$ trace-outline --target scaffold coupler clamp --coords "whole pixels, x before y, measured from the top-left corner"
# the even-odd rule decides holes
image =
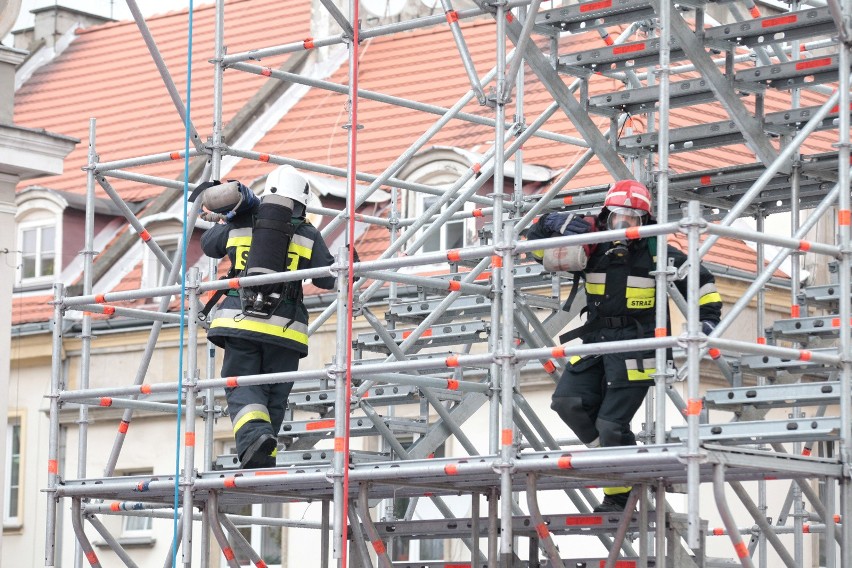
[[[848,46],[852,46],[852,13],[843,15],[843,9],[839,0],[827,0],[827,6],[836,25],[838,32],[838,39]]]

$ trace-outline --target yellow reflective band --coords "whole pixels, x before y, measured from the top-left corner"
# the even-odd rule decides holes
[[[626,487],[605,487],[602,492],[606,495],[617,495],[621,494],[628,493],[632,490],[632,486]]]
[[[533,257],[540,260],[543,259],[544,253],[545,253],[544,249],[540,249],[538,250],[530,251],[533,256]]]
[[[274,448],[270,455],[273,457],[276,457],[277,455],[278,450],[277,449],[277,445],[275,449]]]
[[[650,380],[652,379],[651,374],[655,373],[657,369],[646,369],[645,371],[631,370],[627,369],[627,375],[628,381],[635,381]]]
[[[263,322],[251,321],[247,319],[236,321],[226,318],[215,318],[211,324],[210,328],[224,328],[245,330],[287,339],[306,345],[308,345],[308,335],[290,328],[284,328],[280,326]]]
[[[573,356],[569,359],[570,364],[573,365],[580,361],[582,358],[581,356],[577,355]]]
[[[267,413],[260,411],[255,411],[244,414],[234,425],[233,430],[236,436],[237,431],[249,421],[258,420],[266,422],[271,423],[271,418]]]
[[[587,294],[604,295],[605,291],[605,284],[597,284],[586,282],[585,287]]]
[[[312,249],[292,242],[289,247],[289,252],[293,253],[294,252],[300,256],[306,259],[310,260],[312,253]]]
[[[713,292],[704,295],[700,297],[699,301],[699,305],[704,305],[710,303],[721,303],[722,301],[721,295],[717,292]]]
[[[625,306],[629,309],[642,309],[653,308],[655,305],[655,298],[651,297],[652,298],[636,298],[628,299]]]
[[[626,287],[625,298],[653,298],[655,295],[655,288],[644,288]]]
[[[233,236],[228,238],[226,245],[229,249],[231,247],[243,246],[250,247],[252,240],[252,236]]]

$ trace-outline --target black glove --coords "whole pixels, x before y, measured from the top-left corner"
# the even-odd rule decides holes
[[[703,320],[701,323],[701,330],[704,334],[708,336],[712,333],[715,328],[717,324],[711,321]]]
[[[592,227],[585,219],[569,212],[557,212],[548,214],[544,220],[544,228],[552,233],[556,233],[565,236],[583,234],[589,232]]]
[[[352,246],[353,256],[353,262],[357,263],[360,262],[359,256],[356,249],[351,245],[346,245],[347,249],[348,250],[350,246]]]

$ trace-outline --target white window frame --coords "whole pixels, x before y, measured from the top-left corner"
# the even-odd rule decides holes
[[[48,287],[58,280],[65,266],[63,259],[63,213],[68,204],[62,197],[48,190],[42,189],[28,189],[16,195],[17,212],[15,217],[16,227],[16,233],[17,265],[15,275],[15,285],[23,287]],[[23,231],[54,226],[54,266],[52,275],[23,278]]]
[[[121,530],[120,539],[150,538],[154,536],[153,527],[153,516],[121,515]],[[153,468],[133,470],[127,470],[120,473],[124,476],[153,476]],[[139,519],[143,519],[147,521],[147,528],[128,528],[128,525],[131,520],[135,521]]]
[[[147,244],[143,244],[144,248],[143,263],[143,273],[142,277],[143,287],[158,287],[162,285],[162,277],[166,274],[166,268]],[[156,242],[171,261],[172,255],[180,240],[180,234],[165,234],[160,236],[156,237]]]
[[[38,219],[19,223],[17,228],[18,250],[18,264],[16,272],[16,283],[23,286],[43,284],[51,284],[57,280],[62,269],[61,230],[61,224],[55,219]],[[30,231],[36,231],[36,249],[35,253],[36,263],[36,275],[25,278],[23,274],[24,252],[24,233]],[[53,229],[54,233],[53,244],[53,274],[41,274],[44,246],[43,229]]]
[[[10,416],[7,424],[5,462],[3,484],[4,497],[3,528],[17,529],[23,525],[23,497],[24,467],[24,434],[23,421],[20,416]],[[11,496],[12,490],[11,482],[13,467],[17,467],[17,476],[18,480],[17,491],[17,497],[14,501],[16,512],[15,516],[11,515],[13,503]],[[18,444],[17,465],[13,464],[13,441],[16,430],[18,437]]]

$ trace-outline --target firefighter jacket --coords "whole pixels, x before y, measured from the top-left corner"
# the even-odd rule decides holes
[[[235,337],[275,344],[296,351],[303,357],[308,354],[308,312],[302,300],[301,281],[294,281],[285,286],[285,297],[269,319],[246,316],[242,313],[240,299],[236,290],[230,291],[214,312],[208,332],[208,339],[217,346],[224,347],[228,337]],[[251,246],[253,221],[251,214],[242,214],[225,224],[216,224],[202,235],[201,242],[204,253],[213,258],[222,258],[227,255],[235,272],[243,270]],[[295,231],[288,249],[288,271],[329,266],[334,260],[319,232],[311,223],[305,220],[294,219]],[[332,276],[312,279],[312,283],[320,288],[333,289],[336,285],[336,279]]]
[[[654,337],[656,282],[651,272],[656,270],[655,242],[649,246],[649,239],[628,240],[627,255],[619,257],[612,253],[615,246],[612,242],[600,243],[592,247],[586,268],[582,273],[586,295],[586,322],[579,331],[579,337],[586,343],[590,343],[649,337]],[[721,314],[722,300],[716,289],[714,276],[702,264],[700,268],[699,315],[701,320],[718,324]],[[625,378],[629,382],[651,380],[655,364],[653,351],[622,354],[627,365]],[[527,238],[531,240],[560,235],[547,233],[540,221],[529,230]],[[679,250],[669,245],[667,251],[675,266],[679,267],[687,260],[687,256]],[[686,297],[687,281],[683,279],[674,282],[677,289]],[[534,251],[533,257],[540,261],[543,251]]]

